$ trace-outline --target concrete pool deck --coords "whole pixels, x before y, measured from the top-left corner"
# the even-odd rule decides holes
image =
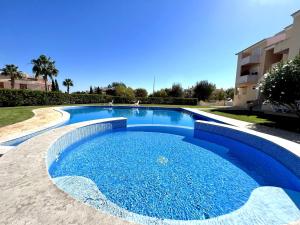
[[[0,161],[0,215],[0,224],[7,225],[20,225],[31,224],[35,225],[74,224],[85,224],[89,225],[96,224],[132,224],[111,216],[107,214],[98,212],[94,209],[86,205],[79,202],[57,188],[51,181],[48,176],[45,160],[47,146],[49,147],[53,142],[57,138],[62,134],[72,130],[79,125],[72,125],[72,127],[64,127],[55,129],[33,138],[21,144],[14,149],[3,156]],[[86,125],[90,124],[87,121]]]
[[[118,118],[112,119],[103,119],[79,123],[51,130],[43,134],[28,140],[16,147],[14,151],[11,151],[4,155],[0,161],[0,206],[0,224],[10,225],[13,224],[19,225],[32,224],[36,225],[71,224],[103,225],[116,224],[134,224],[136,223],[126,221],[119,217],[117,217],[96,209],[75,199],[68,194],[57,188],[48,175],[47,168],[46,157],[49,153],[48,151],[59,138],[72,132],[79,128],[105,122],[116,121]],[[266,225],[273,224],[286,224],[286,216],[294,215],[293,219],[299,215],[297,207],[291,207],[291,203],[286,193],[279,188],[273,188],[269,189],[262,188],[255,191],[249,200],[249,204],[242,208],[229,214],[207,220],[197,221],[165,221],[158,219],[146,224],[160,225],[165,224],[190,224],[206,225],[229,224],[241,224],[245,225],[262,224]],[[271,208],[282,209],[278,212],[271,210],[268,216],[260,209]],[[79,188],[83,185],[77,182],[73,182],[74,187]],[[69,136],[68,140],[76,141],[77,134],[74,136]],[[270,219],[276,221],[282,221],[282,223],[269,223]],[[251,202],[254,202],[257,207],[253,208]],[[253,218],[248,221],[244,219],[248,217]],[[86,132],[79,131],[80,136]],[[298,224],[297,221],[292,224]],[[90,196],[83,196],[87,198]]]
[[[1,142],[2,143],[35,133],[55,126],[61,124],[69,119],[69,114],[58,107],[51,107],[47,108],[41,108],[33,110],[34,116],[27,120],[21,122],[6,126],[0,128],[0,155],[4,154],[11,149],[15,147],[11,146],[1,146]]]
[[[31,118],[27,120],[0,128],[0,142],[4,142],[9,139],[13,139],[14,137],[19,135],[25,132],[25,133],[38,129],[47,125],[54,122],[59,121],[62,117],[62,115],[60,111],[54,110],[57,108],[38,108],[40,109],[35,109],[33,110],[34,116]]]

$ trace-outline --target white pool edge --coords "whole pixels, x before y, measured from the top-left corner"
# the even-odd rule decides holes
[[[12,135],[2,138],[0,143],[0,147],[4,146],[5,147],[7,146],[6,143],[12,142],[18,139],[22,138],[26,138],[27,136],[34,135],[37,133],[44,131],[45,131],[48,129],[54,128],[58,126],[63,124],[69,120],[70,116],[70,114],[62,109],[62,107],[51,107],[51,109],[60,113],[61,115],[61,117],[59,119],[46,124],[35,129],[31,129],[25,132],[19,133],[21,134]],[[36,109],[33,110],[34,115],[31,119],[36,115]]]
[[[246,203],[239,209],[228,214],[205,220],[179,221],[181,220],[166,220],[144,216],[133,213],[121,208],[116,207],[114,203],[106,200],[105,208],[97,208],[101,211],[113,214],[114,216],[118,216],[122,219],[128,220],[135,223],[150,224],[164,224],[177,225],[181,224],[188,225],[204,225],[213,224],[211,225],[221,224],[270,224],[270,221],[275,222],[271,224],[277,224],[293,222],[296,219],[300,219],[300,213],[297,207],[293,207],[293,203],[289,198],[284,189],[273,187],[261,187],[254,190]],[[197,121],[195,125],[200,124],[202,129],[205,127],[201,125],[208,125],[208,127],[214,127],[218,129],[220,127],[234,129],[238,131],[247,132],[252,130],[233,127],[229,125],[222,125],[211,122]],[[89,121],[71,125],[68,127],[75,127],[70,131],[72,132],[84,127],[92,126],[99,123],[99,121]],[[68,185],[68,187],[64,186],[64,178],[61,178],[59,185],[62,190],[70,188]],[[287,217],[287,214],[283,213],[286,208],[290,208],[289,213],[290,221]],[[278,210],[272,211],[266,209],[266,205]],[[78,186],[79,177],[73,179],[78,179],[74,184]],[[82,199],[82,196],[75,195],[79,200]],[[259,132],[255,132],[256,136],[260,134]],[[73,178],[66,177],[68,181]],[[90,179],[88,183],[94,183]],[[57,183],[57,180],[53,180],[54,183]],[[274,199],[274,195],[276,195],[276,199]],[[116,210],[114,214],[114,210]]]

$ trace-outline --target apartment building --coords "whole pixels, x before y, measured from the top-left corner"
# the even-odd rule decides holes
[[[27,75],[24,76],[24,77],[20,79],[16,79],[15,82],[14,89],[23,89],[38,90],[45,91],[45,84],[43,79],[41,78],[34,78]],[[6,76],[0,75],[0,89],[11,89],[11,82],[10,77]],[[47,83],[48,87],[48,90],[51,90],[51,82],[49,82]]]
[[[300,53],[300,10],[291,15],[293,18],[293,24],[288,26],[283,30],[272,37],[264,39],[240,52],[236,54],[238,57],[235,89],[234,106],[245,108],[249,107],[249,104],[258,103],[260,98],[260,94],[258,87],[259,82],[263,79],[263,75],[280,62],[292,59]]]

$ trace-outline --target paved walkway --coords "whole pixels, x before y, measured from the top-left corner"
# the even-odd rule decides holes
[[[300,144],[300,133],[293,132],[280,129],[266,126],[258,124],[250,123],[239,120],[233,119],[218,115],[207,112],[206,109],[193,109],[193,111],[197,110],[201,115],[206,116],[223,122],[229,124],[239,127],[251,129],[260,132],[275,136],[292,141],[297,143]]]
[[[269,127],[257,124],[253,124],[248,126],[247,127],[247,128],[264,133],[275,136],[280,137],[284,139],[286,139],[297,143],[300,144],[300,133],[292,132],[276,128]]]
[[[39,108],[41,109],[37,109],[33,110],[33,111],[35,115],[31,118],[27,120],[14,124],[3,127],[0,128],[0,142],[2,142],[7,141],[7,140],[16,138],[18,136],[23,135],[26,133],[40,129],[40,128],[48,125],[49,124],[60,120],[62,116],[61,112],[55,110],[55,108]]]

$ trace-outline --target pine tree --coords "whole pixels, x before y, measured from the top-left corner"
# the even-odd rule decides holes
[[[55,87],[56,91],[60,91],[59,85],[56,78],[55,81]]]
[[[96,88],[96,93],[99,94],[101,94],[101,90],[99,86]]]
[[[93,94],[93,89],[91,85],[90,88],[89,94]]]
[[[54,80],[52,80],[51,91],[55,92],[56,90],[56,88]]]

